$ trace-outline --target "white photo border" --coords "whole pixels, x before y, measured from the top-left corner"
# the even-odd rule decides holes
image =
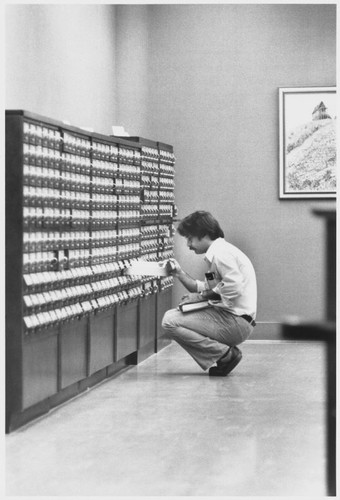
[[[336,198],[336,190],[332,191],[287,191],[286,186],[286,137],[287,119],[286,98],[288,95],[299,94],[320,94],[331,93],[336,95],[337,87],[285,87],[279,88],[279,149],[280,153],[279,172],[279,195],[280,199],[315,198]]]

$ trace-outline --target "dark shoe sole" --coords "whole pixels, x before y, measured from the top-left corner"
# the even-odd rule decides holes
[[[234,358],[223,366],[219,366],[213,367],[209,369],[209,376],[226,376],[238,365],[242,358],[242,354],[240,350],[237,348],[235,348],[234,351],[236,354]]]

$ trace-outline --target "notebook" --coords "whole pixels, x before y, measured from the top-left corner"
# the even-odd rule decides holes
[[[179,310],[184,313],[202,309],[210,307],[209,301],[207,299],[206,301],[190,302],[185,303],[181,304],[178,305]]]

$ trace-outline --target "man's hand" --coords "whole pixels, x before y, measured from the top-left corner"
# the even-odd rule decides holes
[[[166,265],[169,274],[175,276],[179,276],[182,271],[182,269],[180,265],[174,258],[169,258]]]
[[[178,262],[173,258],[169,258],[167,264],[167,270],[170,275],[177,278],[184,286],[188,291],[193,293],[197,291],[197,285],[196,280],[191,277],[185,272],[183,270]]]
[[[181,299],[180,305],[185,303],[192,302],[198,302],[204,300],[200,294],[198,293],[189,293],[185,295],[184,295]]]

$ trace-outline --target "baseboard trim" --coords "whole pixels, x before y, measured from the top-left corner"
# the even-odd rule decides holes
[[[284,340],[282,333],[282,324],[278,322],[265,322],[257,321],[256,327],[254,329],[249,339],[252,340]]]

